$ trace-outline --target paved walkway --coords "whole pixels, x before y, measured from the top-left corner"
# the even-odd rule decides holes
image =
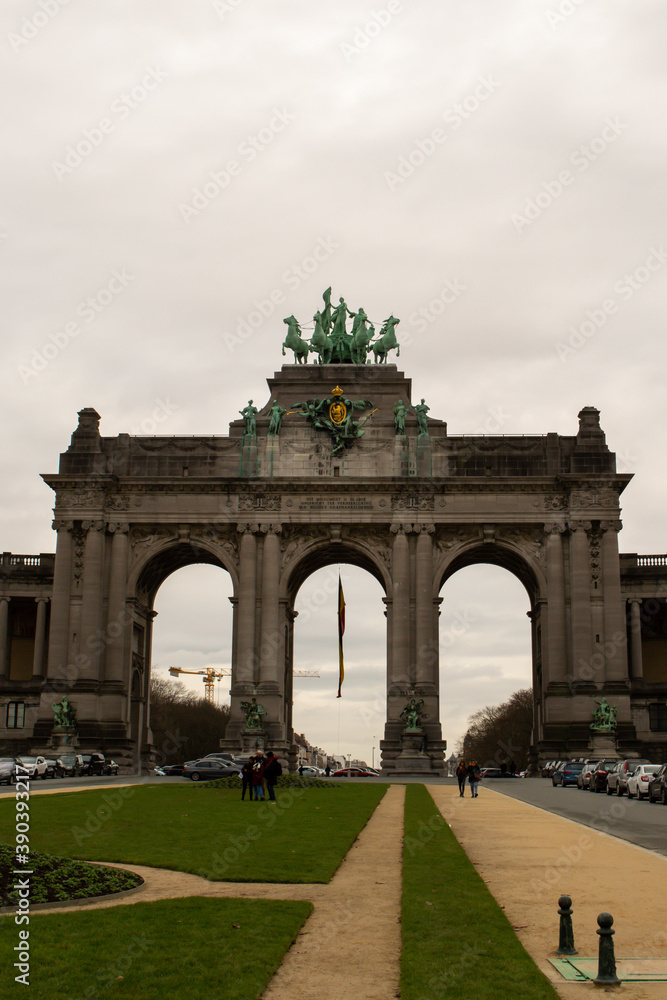
[[[617,963],[629,958],[667,960],[667,858],[483,787],[477,799],[460,798],[455,785],[427,785],[434,801],[510,921],[526,950],[565,1000],[577,1000],[602,990],[591,983],[566,983],[548,961],[558,944],[558,896],[565,893],[573,899],[575,944],[581,957],[597,957],[597,914],[608,910],[614,918]],[[329,885],[298,885],[243,883],[211,883],[193,875],[132,865],[146,880],[145,890],[122,899],[45,911],[55,913],[193,895],[312,900],[314,909],[266,991],[262,1000],[391,1000],[398,995],[400,948],[400,905],[404,786],[392,784]],[[626,984],[614,990],[625,1000],[666,1000],[667,982]],[[328,944],[341,935],[355,945],[343,954]],[[515,1000],[510,984],[499,984],[498,1000]]]
[[[572,897],[575,945],[581,957],[598,957],[597,914],[607,910],[614,918],[616,959],[667,959],[667,858],[481,786],[478,799],[460,798],[456,786],[428,786],[431,795],[456,836],[512,924],[522,944],[565,1000],[579,1000],[602,989],[591,983],[566,983],[546,958],[558,948],[558,898],[562,893]],[[625,1000],[666,1000],[667,982],[650,983],[625,983],[614,990]]]

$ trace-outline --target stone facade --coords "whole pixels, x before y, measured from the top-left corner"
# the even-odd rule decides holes
[[[4,747],[48,746],[53,724],[52,704],[66,690],[78,713],[80,746],[101,747],[130,767],[152,754],[149,695],[153,606],[158,587],[173,570],[192,563],[210,563],[228,570],[233,584],[232,716],[223,746],[240,750],[244,720],[239,703],[255,694],[267,711],[264,734],[272,746],[295,758],[292,725],[292,668],[296,594],[313,570],[344,561],[367,569],[382,585],[387,619],[387,716],[381,750],[384,771],[402,771],[403,725],[399,718],[409,696],[424,700],[424,769],[442,772],[445,747],[439,720],[439,593],[445,581],[466,565],[488,562],[508,569],[524,583],[531,605],[536,754],[547,757],[587,752],[593,696],[605,695],[617,708],[619,746],[630,753],[649,744],[663,748],[665,735],[651,729],[652,697],[665,699],[667,676],[663,646],[667,568],[664,556],[648,567],[640,557],[618,557],[619,497],[631,477],[617,472],[594,407],[581,410],[577,436],[449,436],[443,420],[428,419],[428,433],[419,433],[415,412],[409,408],[403,433],[396,430],[394,408],[399,399],[411,406],[411,382],[392,365],[286,365],[269,380],[269,400],[256,414],[254,434],[238,419],[225,437],[101,437],[97,411],[85,408],[56,474],[43,477],[55,492],[56,557],[11,557],[0,579],[0,698],[4,704],[26,701],[25,729],[0,729]],[[335,388],[349,401],[366,401],[362,434],[336,450],[331,434],[294,410],[295,403],[330,397]],[[29,601],[34,625],[33,673],[27,677],[26,651],[14,642],[12,601]],[[268,434],[273,401],[286,410],[279,434]],[[45,560],[38,570],[24,563],[31,558]],[[650,670],[641,652],[651,642]]]

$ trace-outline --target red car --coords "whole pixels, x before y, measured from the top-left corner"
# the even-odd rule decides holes
[[[346,776],[349,777],[372,777],[377,776],[368,771],[357,768],[345,768],[332,773],[334,777]]]

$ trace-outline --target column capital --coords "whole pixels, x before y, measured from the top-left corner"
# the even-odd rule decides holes
[[[411,527],[414,533],[428,536],[429,535],[435,535],[435,526],[429,522],[425,524],[416,524]]]
[[[124,534],[129,533],[129,526],[127,523],[113,522],[108,525],[108,529],[111,533]]]
[[[249,523],[244,522],[236,524],[236,529],[238,533],[252,535],[260,533],[261,529],[259,523]]]
[[[90,520],[82,521],[82,530],[89,532],[102,532],[105,530],[106,526],[105,522],[100,520],[94,521]]]
[[[0,603],[4,602],[8,604],[11,600],[11,597],[5,595],[1,595],[3,596],[0,596]]]
[[[49,603],[50,599],[49,597],[36,597],[35,599],[35,603],[39,604],[40,603]]]
[[[277,535],[281,534],[282,530],[282,524],[262,524],[256,526],[256,532],[260,534],[273,535]]]
[[[603,532],[611,531],[615,532],[619,532],[622,528],[622,520],[612,519],[614,520],[605,520],[600,522],[600,530]]]
[[[627,598],[627,603],[638,606],[642,604],[644,599],[635,597],[629,597],[631,598]]]
[[[68,521],[57,519],[52,522],[52,529],[56,531],[72,532],[74,528],[74,524],[73,521]]]
[[[545,534],[550,535],[558,535],[563,534],[566,530],[565,524],[556,522],[544,522],[544,530]]]
[[[587,533],[591,530],[592,526],[592,522],[585,520],[576,520],[568,522],[568,528],[571,533],[575,532],[580,531]]]

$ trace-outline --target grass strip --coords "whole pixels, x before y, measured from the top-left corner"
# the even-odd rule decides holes
[[[204,788],[190,784],[162,786],[140,785],[33,797],[30,801],[30,849],[79,859],[144,865],[194,873],[210,880],[303,883],[328,883],[385,792],[387,786],[350,784],[333,793],[328,789],[295,787],[278,791],[276,804],[240,800],[240,789]],[[7,799],[0,801],[0,840],[13,845],[14,801]]]
[[[231,1000],[258,1000],[313,907],[309,902],[218,899],[197,897],[62,914],[31,915],[29,931],[29,1000],[165,1000],[199,1000],[203,997]],[[0,960],[7,976],[20,974],[12,968],[18,954],[13,949],[20,941],[11,916],[0,918]]]
[[[501,1000],[519,997],[523,1000],[558,1000],[558,995],[519,942],[509,922],[453,835],[424,786],[410,783],[406,791],[402,908],[403,947],[401,961],[401,1000]]]

